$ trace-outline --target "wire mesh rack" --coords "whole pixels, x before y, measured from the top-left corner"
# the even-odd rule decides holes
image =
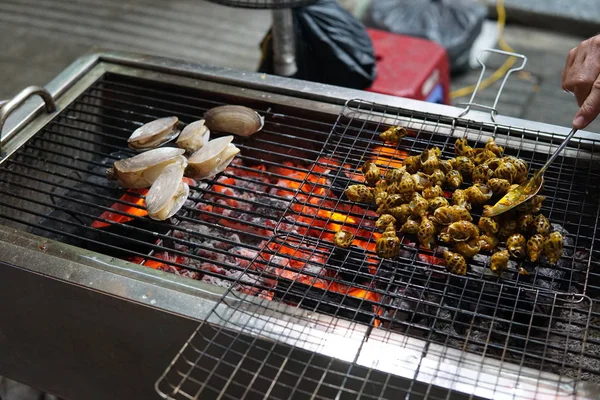
[[[576,392],[573,382],[583,379],[600,382],[600,330],[594,305],[599,294],[596,236],[600,200],[596,181],[600,172],[594,141],[574,140],[546,175],[544,214],[564,231],[567,241],[561,263],[552,268],[539,264],[512,265],[501,277],[490,273],[486,256],[473,261],[466,276],[448,274],[439,262],[439,251],[425,251],[405,242],[400,256],[391,262],[378,259],[373,250],[375,213],[348,201],[340,194],[349,184],[360,181],[355,169],[373,156],[382,167],[435,144],[448,157],[455,138],[466,136],[474,146],[492,136],[512,154],[526,160],[531,167],[541,166],[560,138],[550,134],[390,108],[357,100],[348,103],[339,117],[256,101],[238,100],[265,115],[265,130],[247,139],[234,139],[242,154],[226,171],[211,181],[192,182],[190,199],[173,220],[158,223],[145,217],[144,190],[124,190],[106,179],[105,170],[117,159],[133,155],[125,143],[132,130],[155,118],[177,114],[185,124],[200,118],[208,108],[237,100],[229,96],[108,73],[97,81],[16,152],[0,163],[0,220],[4,224],[50,238],[226,288],[226,293],[156,385],[164,397],[188,399],[209,398],[397,398],[402,395],[427,398],[452,398],[469,391],[481,397],[510,393],[516,398],[539,398]],[[395,148],[381,143],[377,136],[387,125],[406,125],[413,134]],[[331,245],[332,235],[341,226],[356,228],[358,245],[344,251]]]
[[[542,398],[576,393],[575,387],[562,387],[562,375],[577,379],[597,373],[597,352],[586,343],[592,317],[592,301],[585,294],[595,261],[593,254],[599,195],[583,188],[599,173],[593,162],[593,143],[579,143],[563,158],[545,186],[552,199],[551,216],[560,215],[558,229],[571,238],[568,228],[576,233],[557,268],[540,265],[515,264],[501,278],[489,271],[489,256],[474,260],[466,277],[456,277],[444,271],[439,254],[406,244],[398,260],[383,263],[374,256],[374,214],[344,200],[341,193],[352,181],[364,160],[375,160],[380,167],[389,167],[405,156],[438,145],[443,153],[452,152],[453,138],[465,136],[482,146],[490,135],[507,148],[507,153],[527,160],[532,167],[540,166],[559,138],[492,125],[473,130],[468,122],[396,110],[356,100],[349,102],[276,229],[275,235],[254,263],[262,274],[275,268],[278,287],[287,291],[275,297],[294,308],[283,315],[297,317],[293,323],[280,315],[264,317],[271,301],[251,302],[253,311],[242,311],[246,318],[235,316],[249,301],[232,292],[222,302],[231,313],[214,312],[214,320],[201,325],[161,380],[164,392],[176,398],[220,397],[225,398],[284,398],[286,393],[303,398],[396,398],[403,395],[427,398],[451,398],[461,384],[472,388],[468,395],[479,393],[494,397],[545,371],[555,372],[556,388],[545,391],[536,385],[512,394],[516,398]],[[371,366],[385,363],[384,345],[375,356],[367,343],[390,344],[394,332],[423,339],[425,344],[464,350],[448,356],[431,371],[424,372],[419,368],[406,376],[411,382],[389,383],[401,375],[402,368],[387,370]],[[508,383],[498,379],[487,387],[479,381],[491,379],[480,374],[487,369],[481,364],[468,376],[446,371],[447,365],[461,364],[469,352],[513,364],[515,380]],[[342,352],[326,334],[337,329],[338,320],[328,321],[318,333],[301,321],[311,322],[311,316],[296,312],[302,308],[365,324],[370,328],[359,334],[353,326],[342,331],[355,339],[356,349],[340,337]],[[379,143],[377,134],[389,126],[398,124],[416,129],[413,137],[394,149]],[[315,360],[303,363],[302,373],[292,367],[298,349],[312,349],[314,358],[326,353],[333,357],[314,381],[307,371],[320,363]],[[332,245],[332,236],[342,226],[356,233],[359,249],[342,250]],[[243,377],[256,370],[271,369],[267,386]],[[242,352],[218,342],[224,334],[230,344],[251,335]],[[301,276],[282,273],[280,267],[295,262]],[[238,368],[215,376],[230,357]],[[588,181],[579,188],[575,184],[578,169],[583,169]],[[245,359],[257,346],[265,352],[263,358]],[[330,365],[346,360],[345,374]],[[389,372],[384,385],[378,385],[376,375]],[[276,341],[270,348],[260,347],[261,339]],[[280,353],[285,343],[291,346],[285,356]],[[371,357],[373,365],[360,364],[362,359]],[[411,347],[401,341],[399,353]],[[451,391],[441,393],[432,382]],[[322,265],[334,275],[322,274]],[[226,326],[227,335],[214,326]],[[217,331],[206,338],[204,331]],[[575,193],[588,195],[589,201]]]

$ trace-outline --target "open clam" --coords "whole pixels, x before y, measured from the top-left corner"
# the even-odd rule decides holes
[[[185,166],[187,162],[184,156],[184,150],[176,148],[159,148],[148,151],[127,159],[119,160],[113,163],[113,167],[108,169],[107,174],[108,179],[115,180],[124,188],[139,188],[150,187],[167,165],[175,163]]]
[[[172,117],[161,118],[150,122],[136,129],[131,135],[128,140],[129,147],[136,150],[142,150],[156,148],[174,139],[180,132],[177,128],[178,121],[179,121],[177,117],[172,116]]]
[[[210,178],[225,170],[234,158],[240,151],[232,142],[234,136],[224,136],[210,141],[204,146],[189,157],[188,162],[188,171],[192,179],[201,179]]]
[[[236,105],[225,105],[213,108],[207,111],[204,116],[206,125],[211,131],[215,131],[247,137],[261,130],[264,125],[264,118],[255,111],[247,107]]]
[[[209,140],[210,134],[210,130],[206,127],[204,118],[203,120],[196,121],[189,124],[183,129],[176,142],[179,147],[184,149],[191,154],[203,147]]]
[[[165,167],[150,188],[145,199],[149,218],[157,220],[165,220],[171,217],[180,210],[187,199],[189,194],[189,185],[183,181],[185,166],[178,163],[173,163]]]

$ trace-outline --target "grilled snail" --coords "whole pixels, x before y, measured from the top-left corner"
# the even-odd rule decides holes
[[[481,242],[479,238],[473,238],[472,240],[466,241],[457,242],[454,247],[454,251],[461,254],[466,258],[472,258],[480,252],[481,248]]]
[[[456,162],[455,169],[462,173],[464,175],[471,176],[475,168],[474,164],[470,159],[465,156],[458,156],[460,157],[456,157]]]
[[[551,265],[556,265],[558,261],[559,261],[563,254],[563,235],[559,232],[552,232],[544,242],[543,252]]]
[[[403,164],[404,168],[405,167],[407,172],[411,174],[414,174],[418,172],[421,166],[421,157],[419,156],[408,156],[404,159]]]
[[[517,231],[517,222],[512,215],[507,216],[503,216],[499,220],[499,228],[497,236],[502,239],[507,239],[511,235]]]
[[[411,175],[411,176],[415,183],[415,190],[421,192],[428,187],[432,185],[432,183],[429,176],[421,172],[417,172],[417,173]]]
[[[439,166],[439,159],[435,151],[426,149],[420,156],[420,160],[421,168],[423,172],[429,175],[433,173]]]
[[[484,148],[478,148],[480,149],[475,149],[475,153],[473,157],[471,158],[473,162],[477,165],[483,164],[487,160],[495,158],[496,155],[492,152]]]
[[[516,168],[512,162],[506,161],[502,161],[499,166],[495,169],[494,173],[495,177],[502,179],[508,180],[512,184],[516,178],[517,172]]]
[[[509,258],[509,253],[506,249],[495,253],[491,256],[490,263],[490,269],[495,272],[500,273],[507,269]]]
[[[447,270],[452,273],[459,275],[466,275],[467,269],[467,264],[465,258],[460,254],[448,251],[449,250],[444,250],[443,255],[446,265]]]
[[[479,236],[479,229],[472,222],[461,220],[463,221],[454,222],[449,225],[447,232],[451,240],[456,242],[463,241],[467,241],[471,239]]]
[[[377,209],[377,213],[381,214],[388,213],[389,210],[404,203],[409,202],[411,198],[410,194],[390,194],[382,199]]]
[[[385,180],[387,183],[391,183],[400,182],[400,181],[406,173],[407,172],[405,167],[401,167],[403,168],[396,168],[390,169],[386,172],[385,176]]]
[[[519,233],[515,233],[508,237],[506,241],[506,247],[510,255],[518,259],[524,258],[526,254],[526,239],[523,235]]]
[[[389,209],[388,212],[391,215],[395,218],[397,223],[400,225],[404,224],[412,214],[412,212],[408,204],[403,204]]]
[[[494,172],[489,166],[485,164],[481,164],[481,165],[476,166],[472,174],[472,179],[474,183],[487,183],[489,179],[490,179],[494,176]]]
[[[429,200],[429,211],[432,212],[439,208],[449,206],[449,202],[448,201],[445,197],[440,196]]]
[[[432,199],[436,197],[440,197],[444,195],[442,188],[438,185],[435,186],[432,186],[424,189],[422,192],[422,196],[427,200]]]
[[[446,183],[449,188],[455,190],[459,188],[462,184],[463,183],[463,179],[462,175],[459,171],[455,170],[450,170],[446,175]]]
[[[411,193],[415,191],[416,186],[415,181],[411,175],[407,173],[405,173],[397,184],[398,184],[398,192],[401,193]]]
[[[357,184],[353,185],[350,185],[344,192],[348,198],[350,200],[354,202],[369,203],[373,203],[375,199],[373,192],[370,188],[362,184]]]
[[[434,212],[433,218],[435,222],[441,225],[449,225],[452,223],[460,221],[472,221],[472,217],[468,211],[464,207],[458,206],[447,206],[443,207],[437,208]]]
[[[491,190],[494,194],[502,194],[502,195],[507,193],[511,184],[508,180],[499,178],[492,178],[487,181],[487,185]]]
[[[419,216],[424,215],[427,211],[429,207],[429,202],[421,196],[418,192],[414,192],[412,199],[409,204],[409,206],[413,214]]]
[[[417,220],[409,218],[400,228],[400,232],[409,234],[413,234],[413,235],[418,233],[420,226],[420,222]]]
[[[379,257],[384,258],[391,258],[395,257],[399,254],[400,246],[400,239],[397,237],[395,228],[391,223],[385,230],[381,237],[376,241],[376,251]]]
[[[449,160],[440,160],[440,162],[439,169],[445,174],[454,169],[451,161]]]
[[[381,180],[376,185],[372,193],[373,195],[374,200],[375,204],[379,206],[384,199],[387,198],[388,194],[387,189],[388,191],[388,185],[387,181]]]
[[[376,227],[381,230],[385,230],[390,224],[394,225],[396,222],[396,218],[393,216],[389,214],[382,214],[378,219],[376,222]]]
[[[490,252],[495,250],[499,244],[499,240],[493,235],[485,234],[479,236],[479,240],[481,248],[482,251],[486,251]]]
[[[471,208],[471,205],[467,196],[466,192],[463,190],[458,189],[453,192],[452,197],[453,204],[464,208],[468,210],[472,209]]]
[[[432,184],[440,186],[444,185],[444,184],[446,180],[446,175],[439,169],[435,169],[431,175],[430,173],[430,180]]]
[[[516,207],[516,210],[527,213],[536,214],[540,212],[544,201],[546,200],[546,197],[542,195],[537,195],[532,198]]]
[[[434,237],[436,233],[436,228],[434,222],[425,216],[423,216],[421,220],[417,234],[418,239],[420,244],[427,249],[431,249],[431,245],[432,245],[434,241]]]
[[[538,214],[534,219],[534,223],[535,231],[540,234],[545,235],[549,233],[551,229],[551,225],[549,221],[543,214]]]
[[[334,238],[334,244],[339,247],[344,248],[349,248],[351,245],[354,239],[354,235],[350,232],[345,230],[340,230],[335,233]]]
[[[376,164],[368,160],[362,167],[361,169],[365,177],[365,183],[370,186],[375,186],[377,182],[381,179],[381,170],[376,165]]]
[[[544,243],[545,239],[543,235],[539,234],[534,234],[536,235],[531,236],[527,242],[527,250],[530,261],[534,262],[538,260],[544,248]]]
[[[397,126],[392,126],[380,134],[380,138],[387,142],[398,144],[406,135],[407,137],[408,132],[405,127]]]
[[[486,149],[494,154],[498,157],[502,156],[503,152],[504,152],[504,148],[498,145],[493,138],[489,138],[488,141],[485,146]]]
[[[480,230],[486,234],[493,235],[497,233],[499,229],[499,228],[498,224],[496,220],[490,217],[481,217],[478,222],[478,226]]]
[[[534,217],[530,214],[522,214],[518,217],[517,222],[517,229],[522,232],[526,233],[530,232],[534,224]]]
[[[472,186],[466,189],[465,193],[470,203],[477,204],[484,204],[491,199],[493,193],[487,185],[477,183]]]
[[[464,156],[469,158],[473,156],[473,148],[470,146],[465,138],[460,138],[456,140],[454,147],[455,153],[457,157],[460,156]]]

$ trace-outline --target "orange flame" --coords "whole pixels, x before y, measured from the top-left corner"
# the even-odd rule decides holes
[[[134,219],[134,217],[143,217],[147,215],[144,197],[147,193],[148,189],[145,188],[141,189],[129,189],[120,199],[120,201],[135,204],[131,206],[116,201],[111,207],[111,210],[120,211],[129,215],[124,215],[119,213],[115,213],[111,211],[104,211],[100,216],[100,218],[114,223],[121,224],[128,222]],[[95,220],[91,225],[92,228],[99,229],[110,226],[112,224],[99,220]]]
[[[133,220],[136,217],[145,217],[147,214],[145,200],[144,196],[147,195],[149,189],[145,188],[139,188],[137,189],[129,189],[120,199],[121,202],[115,202],[110,208],[115,211],[120,211],[129,215],[124,215],[119,213],[115,213],[111,211],[104,211],[99,218],[104,219],[116,224],[123,224]],[[92,228],[99,229],[110,226],[112,224],[99,220],[94,220],[91,225]],[[196,185],[195,181],[189,178],[184,177],[183,179],[188,185],[192,186]],[[133,204],[132,206],[120,203],[125,202]]]

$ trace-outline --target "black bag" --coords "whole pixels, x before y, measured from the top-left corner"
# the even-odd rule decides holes
[[[473,0],[378,0],[372,2],[364,18],[366,26],[403,35],[424,38],[438,43],[446,49],[450,61],[451,71],[454,73],[469,69],[469,55],[473,44],[481,32],[482,25],[487,15],[487,8]]]
[[[334,0],[320,0],[313,5],[293,9],[293,13],[296,47],[296,61],[298,70],[294,78],[340,86],[349,88],[364,89],[370,86],[376,77],[376,63],[374,51],[371,40],[364,26],[351,14],[344,9]],[[261,43],[262,57],[258,72],[273,74],[273,55],[271,31],[269,31]]]

